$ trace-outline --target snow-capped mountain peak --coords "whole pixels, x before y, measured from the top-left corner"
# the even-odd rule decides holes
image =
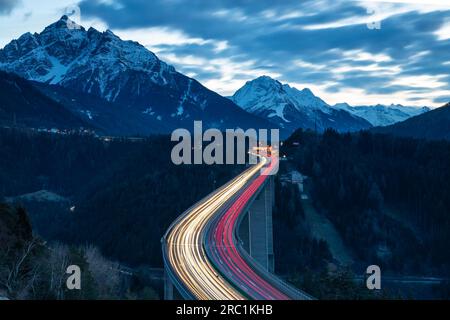
[[[268,76],[264,75],[262,76],[256,78],[256,79],[249,81],[246,82],[249,84],[253,84],[261,86],[265,86],[269,87],[278,88],[282,86],[282,85],[279,81],[272,78]]]
[[[51,24],[44,28],[44,30],[42,33],[52,32],[55,30],[65,31],[68,33],[71,31],[76,30],[85,31],[84,27],[80,25],[79,25],[74,21],[70,19],[67,15],[63,15],[59,20]]]
[[[77,25],[66,16],[62,18],[47,27],[40,33],[26,33],[0,50],[0,70],[16,74],[26,79],[41,82],[37,86],[47,94],[62,101],[81,117],[95,126],[112,128],[112,118],[117,120],[114,132],[130,132],[134,134],[142,132],[169,132],[175,128],[192,127],[192,120],[203,120],[205,127],[226,128],[272,128],[274,124],[244,111],[229,100],[206,88],[197,81],[178,72],[171,66],[162,61],[153,53],[137,42],[122,40],[110,30],[101,32],[93,28],[86,29]],[[131,119],[122,119],[125,113]]]
[[[315,97],[315,96],[312,91],[308,88],[305,88],[301,90],[302,94],[305,96]]]
[[[39,34],[26,33],[18,39],[11,42],[0,51],[0,69],[10,72],[14,72],[27,79],[70,87],[74,87],[82,91],[96,94],[108,100],[113,101],[119,96],[121,88],[129,79],[131,73],[146,73],[149,79],[156,84],[165,85],[173,82],[174,68],[159,60],[154,54],[138,43],[131,41],[123,41],[111,31],[100,32],[91,27],[87,32],[82,26],[78,26],[65,15],[60,20],[48,26]],[[116,80],[116,85],[110,85]]]
[[[322,100],[314,95],[311,90],[307,88],[299,90],[286,84],[283,84],[278,81],[267,76],[262,76],[248,82],[234,94],[231,98],[234,102],[246,110],[253,113],[266,113],[270,117],[277,117],[286,122],[291,122],[285,117],[285,113],[292,108],[309,114],[315,110],[320,110],[326,113],[330,111],[328,105]]]
[[[324,101],[318,97],[308,88],[300,90],[287,84],[283,84],[280,82],[267,76],[262,76],[250,81],[246,82],[230,99],[247,111],[266,118],[283,128],[297,129],[298,127],[302,127],[324,129],[328,127],[351,130],[358,130],[362,128],[370,127],[369,123],[360,118],[343,111],[332,108]]]

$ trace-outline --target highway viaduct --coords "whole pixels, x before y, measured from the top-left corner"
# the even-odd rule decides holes
[[[250,257],[259,264],[261,268],[272,273],[274,272],[273,228],[272,225],[272,211],[274,206],[275,196],[274,176],[268,176],[263,185],[248,204],[245,211],[240,220],[238,228],[237,237],[238,242]],[[164,300],[182,299],[182,295],[177,290],[174,286],[166,270],[164,271]]]

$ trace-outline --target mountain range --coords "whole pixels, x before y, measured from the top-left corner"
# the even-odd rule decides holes
[[[447,104],[439,108],[434,109],[428,112],[410,118],[402,122],[396,123],[390,126],[373,128],[372,131],[378,133],[383,133],[406,137],[430,139],[435,140],[445,139],[450,141],[450,103]]]
[[[262,76],[248,82],[235,93],[230,99],[247,111],[265,118],[284,128],[294,130],[299,127],[321,130],[333,128],[339,131],[355,131],[369,128],[373,126],[384,126],[405,120],[413,116],[424,113],[431,110],[427,107],[410,107],[392,104],[388,106],[378,104],[374,106],[351,106],[345,102],[333,105],[329,105],[319,97],[315,96],[310,89],[306,88],[300,90],[266,76]]]
[[[351,106],[345,103],[334,104],[333,108],[344,110],[352,114],[363,118],[370,122],[374,126],[385,126],[393,124],[399,122],[403,121],[411,117],[430,111],[430,108],[426,107],[415,107],[405,106],[398,104],[392,104],[387,106],[379,104],[372,106]]]
[[[64,15],[60,20],[48,26],[40,33],[26,33],[0,50],[0,69],[7,73],[1,73],[0,90],[2,101],[0,105],[0,119],[3,124],[42,127],[50,126],[64,128],[68,126],[92,128],[103,134],[118,135],[147,135],[157,133],[168,133],[177,128],[192,128],[194,120],[202,120],[204,128],[281,128],[281,136],[287,136],[299,127],[322,131],[328,128],[333,128],[339,131],[356,131],[373,127],[389,125],[428,111],[428,108],[405,107],[400,105],[352,106],[344,103],[331,106],[307,88],[300,90],[266,76],[249,81],[230,98],[226,98],[206,88],[196,80],[177,72],[174,67],[163,62],[153,53],[137,42],[122,40],[109,30],[101,32],[93,28],[86,29],[77,25]],[[19,75],[21,79],[8,73]],[[35,100],[31,96],[40,97]]]
[[[121,134],[142,134],[167,132],[180,127],[191,128],[193,120],[203,120],[204,126],[222,129],[239,127],[272,128],[272,124],[243,110],[229,100],[206,88],[197,81],[178,72],[171,66],[162,61],[154,54],[137,42],[122,40],[110,31],[100,32],[93,28],[86,30],[72,21],[65,15],[61,19],[45,28],[41,33],[27,33],[6,45],[0,52],[0,70],[16,74],[28,80],[44,84],[41,89],[43,93],[50,94],[58,101],[69,102],[69,108],[84,120],[103,128],[105,122],[98,118],[104,117],[104,111],[110,109],[107,117],[119,120],[128,114],[137,124],[129,126],[123,123]],[[99,107],[98,98],[103,99]]]
[[[278,81],[267,76],[262,76],[250,81],[249,81],[233,95],[230,99],[245,110],[268,120],[282,128],[291,132],[295,131],[299,127],[312,129],[316,129],[322,131],[328,128],[333,128],[339,131],[357,131],[362,129],[366,129],[372,126],[367,120],[343,110],[333,108],[321,99],[313,94],[311,90],[307,88],[300,90]]]

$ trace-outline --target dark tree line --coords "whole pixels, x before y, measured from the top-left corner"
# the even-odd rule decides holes
[[[98,249],[92,246],[69,246],[59,243],[47,243],[33,233],[32,227],[27,214],[23,208],[0,204],[0,296],[12,299],[50,299],[54,300],[77,299],[133,299],[137,298],[146,299],[150,298],[157,299],[158,295],[144,278],[138,274],[132,276],[124,275],[121,271],[121,266],[104,258],[100,253]],[[69,290],[65,284],[69,276],[66,272],[69,265],[76,265],[80,267],[81,273],[81,290]]]
[[[379,135],[363,132],[355,134],[340,134],[330,129],[321,136],[312,132],[299,130],[285,144],[285,150],[292,159],[300,171],[312,177],[312,196],[316,207],[323,211],[336,226],[347,244],[363,262],[378,263],[388,270],[405,273],[450,275],[450,252],[447,247],[450,239],[450,143],[445,141],[435,142]]]
[[[186,209],[237,174],[243,167],[227,165],[220,166],[186,165],[177,166],[172,163],[170,156],[173,143],[168,136],[156,136],[139,141],[117,140],[106,143],[96,137],[73,135],[67,136],[29,133],[13,130],[5,130],[0,133],[0,196],[14,196],[45,189],[66,197],[69,202],[33,202],[20,200],[30,211],[30,216],[36,231],[46,239],[77,245],[94,244],[108,257],[132,266],[147,265],[162,266],[160,239],[172,221]]]

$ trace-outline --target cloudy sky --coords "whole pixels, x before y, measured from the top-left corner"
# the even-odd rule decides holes
[[[273,0],[98,0],[0,0],[0,47],[27,31],[39,32],[47,25],[56,20],[65,12],[75,12],[72,18],[86,27],[93,26],[101,30],[110,29],[123,38],[138,41],[183,73],[195,78],[211,89],[225,95],[230,95],[247,81],[261,75],[268,75],[299,88],[308,87],[329,103],[346,102],[353,104],[399,103],[418,106],[425,105],[437,107],[450,100],[450,4],[447,0],[347,1],[325,0],[282,0],[275,5]]]

